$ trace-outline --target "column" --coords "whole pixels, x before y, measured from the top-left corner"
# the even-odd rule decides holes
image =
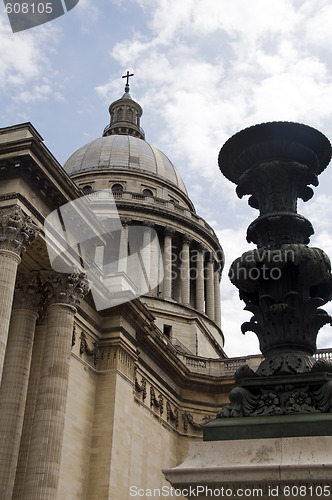
[[[196,308],[199,312],[203,313],[205,312],[204,305],[204,249],[202,245],[199,245],[197,249],[196,272]]]
[[[72,336],[76,306],[88,291],[88,282],[82,274],[62,275],[55,274],[43,277],[44,291],[49,300],[47,311],[47,337],[44,352],[44,356],[40,379],[39,392],[37,399],[28,458],[24,491],[24,500],[55,500],[57,493],[65,419],[72,341]]]
[[[1,496],[3,500],[12,499],[16,471],[20,446],[26,401],[36,321],[38,316],[39,304],[41,297],[37,272],[26,275],[19,275],[17,281],[15,292],[7,345],[0,391],[1,418],[0,423],[0,474]]]
[[[120,272],[127,273],[127,269],[128,249],[128,235],[129,229],[128,224],[130,224],[131,220],[129,219],[124,219],[123,221],[121,233],[120,238],[120,246],[119,250],[118,267],[118,272]]]
[[[214,291],[215,311],[215,319],[214,317],[216,324],[220,327],[221,325],[221,304],[220,287],[220,283],[221,273],[219,269],[214,273]]]
[[[13,500],[23,500],[25,491],[24,487],[27,465],[28,455],[32,432],[33,423],[36,404],[38,394],[40,377],[44,351],[44,346],[47,335],[47,322],[46,311],[39,312],[35,333],[28,388],[23,427],[18,460],[16,472],[14,489]]]
[[[155,225],[149,221],[144,221],[142,249],[142,257],[143,275],[145,280],[144,285],[142,289],[147,288],[147,291],[144,293],[151,291],[151,251],[152,231],[152,227]]]
[[[39,231],[37,227],[28,216],[26,216],[18,205],[0,208],[0,380],[1,380],[6,347],[15,286],[17,268],[23,254],[27,247],[36,237]]]
[[[190,305],[190,244],[193,239],[184,234],[183,239],[181,254],[181,275],[180,273],[181,281],[181,289],[182,303],[185,305]]]
[[[164,245],[164,269],[163,292],[163,299],[172,299],[172,238],[175,232],[172,228],[167,227],[165,228]]]
[[[151,288],[151,293],[158,296],[158,285],[162,282],[163,276],[163,267],[161,258],[161,254],[159,240],[157,231],[155,230],[152,235],[151,248],[151,276],[150,280]]]
[[[215,311],[214,290],[214,261],[213,256],[210,251],[207,255],[207,259],[206,294],[206,314],[210,319],[214,320]]]

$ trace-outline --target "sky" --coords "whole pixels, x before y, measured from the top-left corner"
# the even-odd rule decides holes
[[[225,337],[225,351],[230,356],[241,356],[259,353],[258,341],[253,333],[241,334],[240,325],[252,317],[238,297],[238,291],[227,279],[228,270],[232,261],[253,246],[246,243],[246,228],[259,213],[248,206],[246,198],[238,199],[235,192],[236,186],[222,176],[217,164],[218,153],[226,140],[241,129],[259,123],[278,120],[296,121],[315,127],[332,140],[332,4],[326,0],[80,0],[78,6],[59,18],[35,28],[12,34],[2,1],[0,11],[0,127],[30,121],[42,136],[47,146],[61,164],[76,150],[101,135],[109,120],[108,105],[123,95],[123,76],[128,70],[136,75],[131,79],[131,95],[144,109],[142,123],[147,141],[162,150],[177,167],[198,213],[214,228],[226,255],[226,263],[221,285],[222,303],[222,327]],[[310,219],[316,230],[310,244],[324,249],[332,258],[332,216],[331,205],[332,165],[321,176],[314,198],[306,203],[298,202],[299,213]],[[332,347],[332,328],[326,325],[317,336],[319,348]],[[323,307],[332,315],[332,305]]]

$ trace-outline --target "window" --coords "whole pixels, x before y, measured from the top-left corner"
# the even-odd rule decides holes
[[[171,337],[172,327],[173,326],[169,325],[164,324],[163,329],[163,333],[166,337],[170,339]]]
[[[133,121],[133,112],[130,108],[128,111],[128,121],[132,123]]]
[[[149,189],[144,189],[142,193],[145,197],[151,197],[153,196],[153,192]]]
[[[90,194],[93,190],[91,185],[85,185],[82,189],[83,193],[86,195]]]
[[[119,109],[117,113],[117,121],[122,121],[123,117],[123,110],[121,109]]]
[[[115,194],[123,193],[123,186],[120,184],[114,184],[112,187],[112,193]]]

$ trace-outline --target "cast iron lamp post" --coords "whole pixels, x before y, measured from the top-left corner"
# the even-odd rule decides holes
[[[258,337],[264,360],[255,373],[246,365],[238,370],[235,377],[236,384],[230,395],[230,403],[219,412],[218,417],[225,419],[232,417],[296,415],[332,412],[332,363],[325,361],[315,361],[313,355],[316,350],[316,338],[319,330],[323,325],[331,322],[331,317],[319,307],[332,299],[332,281],[330,260],[322,250],[308,247],[309,238],[314,232],[311,223],[297,212],[297,199],[309,200],[314,193],[309,185],[318,186],[317,176],[327,167],[331,157],[331,145],[327,138],[318,131],[305,125],[287,122],[273,122],[254,126],[237,133],[226,142],[219,154],[219,164],[221,171],[228,179],[237,184],[236,191],[239,197],[250,194],[249,205],[260,210],[259,217],[250,224],[247,231],[247,240],[256,244],[258,248],[245,253],[231,264],[230,279],[239,290],[241,299],[246,303],[245,309],[253,313],[252,319],[242,325],[242,332],[253,331]]]

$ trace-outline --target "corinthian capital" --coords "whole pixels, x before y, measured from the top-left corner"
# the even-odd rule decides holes
[[[40,306],[42,297],[42,293],[40,283],[40,278],[38,272],[32,272],[27,274],[23,274],[19,273],[17,276],[14,296],[13,309],[25,309],[37,312]]]
[[[13,252],[20,256],[37,236],[39,232],[39,229],[29,216],[26,215],[18,205],[12,205],[12,206],[0,208],[0,250],[8,250]]]
[[[83,273],[68,274],[56,273],[51,273],[42,276],[42,288],[48,305],[58,303],[69,305],[76,307],[89,291],[89,284],[85,274]]]

